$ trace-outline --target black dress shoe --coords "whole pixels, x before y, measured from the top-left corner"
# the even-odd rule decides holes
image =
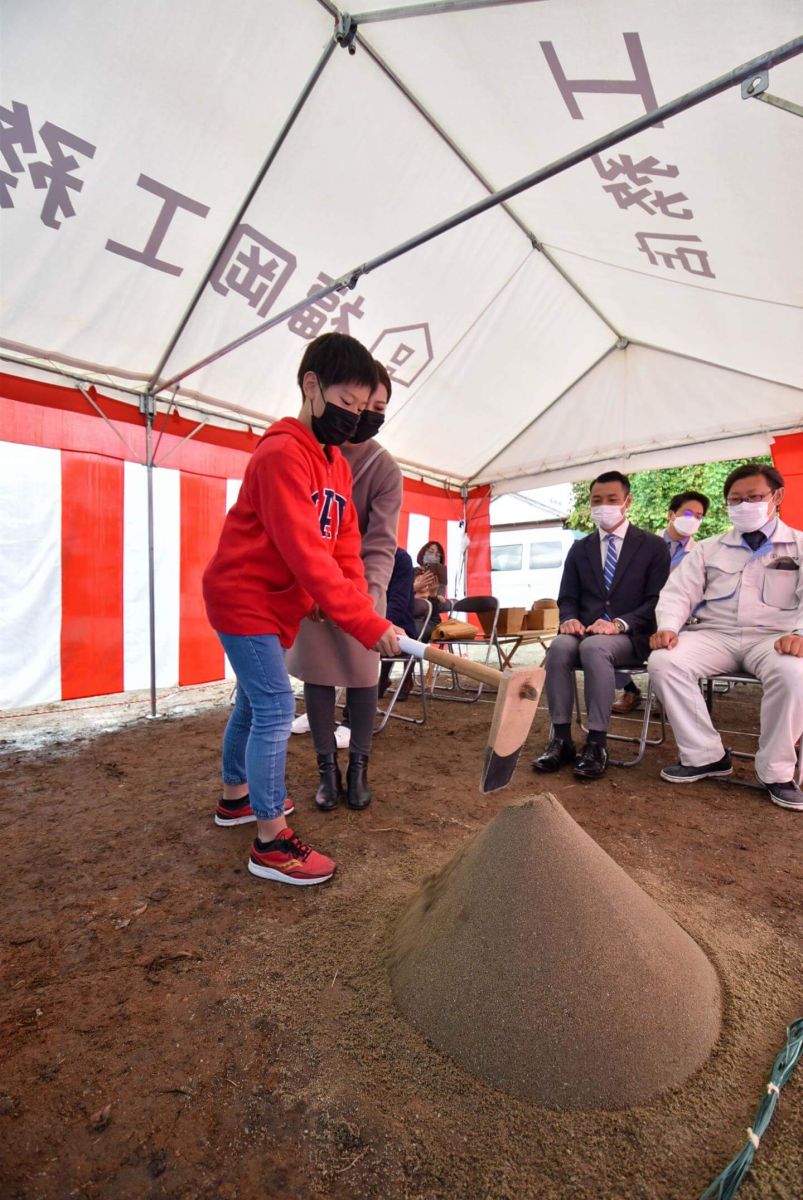
[[[343,790],[342,777],[338,766],[336,753],[317,756],[320,780],[315,799],[315,804],[320,811],[330,811],[338,806]]]
[[[608,760],[607,746],[597,743],[587,742],[575,764],[575,774],[580,777],[590,779],[600,778],[606,771]]]
[[[559,738],[554,738],[549,742],[545,751],[533,761],[532,766],[534,770],[546,773],[551,773],[555,772],[565,765],[572,764],[576,761],[576,751],[573,743],[564,741]]]
[[[347,778],[346,801],[349,808],[356,810],[364,809],[371,802],[372,794],[368,785],[367,775],[368,755],[353,753],[349,755],[349,765],[347,771]]]

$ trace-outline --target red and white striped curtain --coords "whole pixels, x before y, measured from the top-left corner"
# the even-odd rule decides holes
[[[0,707],[16,707],[148,688],[150,680],[148,593],[147,493],[143,419],[134,406],[99,395],[95,399],[110,421],[100,419],[80,391],[0,374]],[[214,551],[226,511],[233,502],[257,436],[208,426],[189,441],[181,442],[195,424],[173,415],[165,424],[160,416],[155,427],[156,464],[153,472],[157,687],[188,685],[224,678],[224,654],[206,619],[200,584],[202,572]],[[433,539],[443,542],[453,572],[462,557],[461,496],[407,480],[399,538],[415,555],[423,542]],[[469,590],[489,590],[488,489],[480,489],[468,499],[475,521],[469,553]],[[482,540],[487,567],[482,574]]]

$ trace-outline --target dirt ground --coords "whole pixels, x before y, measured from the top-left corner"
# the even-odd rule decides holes
[[[219,742],[229,709],[221,702],[200,714],[149,721],[33,751],[6,747],[0,759],[3,911],[0,1013],[0,1194],[4,1200],[140,1200],[161,1197],[242,1200],[270,1197],[404,1199],[694,1200],[741,1146],[788,1022],[800,1014],[803,815],[777,809],[756,791],[711,781],[679,788],[661,783],[657,770],[675,757],[671,740],[633,770],[611,769],[599,783],[581,783],[564,770],[548,786],[590,835],[704,947],[718,970],[726,1000],[722,1034],[709,1062],[679,1089],[624,1111],[571,1113],[539,1108],[492,1090],[426,1044],[394,1007],[385,967],[390,929],[417,885],[507,803],[545,790],[528,765],[543,743],[548,718],[540,712],[512,787],[485,798],[476,789],[491,707],[437,703],[423,729],[394,721],[376,740],[371,773],[376,801],[363,813],[313,811],[314,757],[309,737],[292,737],[288,769],[297,832],[340,862],[332,884],[302,889],[262,883],[245,870],[251,829],[214,827]],[[800,1197],[803,1066],[787,1086],[740,1197]],[[731,729],[756,722],[756,696],[744,690],[719,702],[721,722]]]

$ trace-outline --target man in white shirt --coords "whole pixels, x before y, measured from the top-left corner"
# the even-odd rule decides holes
[[[713,725],[699,687],[699,678],[741,670],[754,674],[763,685],[760,738],[755,763],[757,775],[773,802],[784,808],[803,810],[803,794],[795,782],[797,741],[803,733],[803,533],[786,526],[777,515],[784,493],[784,479],[774,467],[749,462],[733,471],[725,482],[724,493],[733,529],[697,543],[661,591],[656,611],[657,631],[650,639],[649,673],[657,695],[666,708],[680,753],[680,762],[661,771],[661,777],[673,784],[732,774],[732,761]]]

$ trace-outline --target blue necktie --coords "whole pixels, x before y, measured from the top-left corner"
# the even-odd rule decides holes
[[[686,545],[683,541],[675,544],[672,550],[670,566],[672,568],[680,563],[685,556],[686,552]]]
[[[606,556],[603,570],[603,574],[606,591],[609,595],[611,589],[615,574],[618,557],[618,551],[616,541],[612,533],[605,536],[608,542]],[[606,606],[606,610],[603,614],[604,619],[608,620],[612,619],[608,612]]]

